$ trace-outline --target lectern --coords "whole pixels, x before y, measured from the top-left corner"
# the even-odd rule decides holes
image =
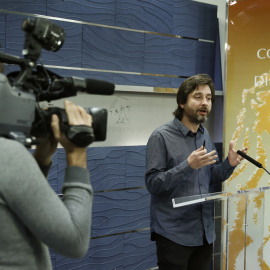
[[[214,203],[214,214],[213,219],[215,223],[213,234],[217,235],[213,246],[212,263],[213,263],[212,270],[252,270],[263,269],[266,258],[269,258],[269,250],[267,255],[265,248],[268,244],[268,251],[270,244],[270,186],[257,188],[241,190],[234,193],[224,192],[204,194],[186,197],[174,198],[172,202],[174,208],[183,207],[194,204],[210,202]]]

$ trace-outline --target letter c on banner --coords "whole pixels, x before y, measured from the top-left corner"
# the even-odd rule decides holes
[[[267,57],[261,57],[260,54],[261,51],[266,51],[266,49],[262,48],[263,49],[259,49],[257,52],[257,57],[261,59],[265,59]]]
[[[257,57],[261,59],[265,59],[266,57],[270,59],[270,49],[266,50],[265,48],[262,48],[258,50],[257,53]],[[263,56],[261,55],[265,55],[266,53],[266,56]]]

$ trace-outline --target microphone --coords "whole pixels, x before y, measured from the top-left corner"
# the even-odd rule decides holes
[[[71,88],[81,92],[85,92],[89,94],[107,95],[111,95],[114,93],[115,85],[112,83],[105,81],[98,80],[94,79],[85,79],[78,77],[71,77],[67,78],[61,78],[57,80],[57,84],[58,83],[65,85],[65,87],[71,87]]]
[[[249,161],[253,164],[259,168],[263,168],[270,176],[270,174],[262,165],[262,164],[252,158],[246,154],[239,150],[238,149],[237,154],[238,154],[244,158]]]
[[[112,83],[105,81],[98,80],[94,79],[86,79],[78,77],[56,77],[53,81],[50,91],[40,94],[39,101],[47,100],[48,101],[67,97],[76,96],[76,92],[85,92],[89,94],[106,95],[111,95],[114,93],[115,85]]]
[[[22,66],[23,66],[27,65],[27,61],[24,59],[20,58],[20,57],[8,54],[3,54],[5,53],[0,52],[0,61],[4,63],[11,64],[16,64]]]
[[[252,158],[247,155],[243,152],[239,150],[238,149],[237,154],[238,154],[245,158],[246,159],[259,168],[262,168],[263,167],[261,163],[258,162]]]

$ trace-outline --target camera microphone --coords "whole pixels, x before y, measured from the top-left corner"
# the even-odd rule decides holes
[[[25,59],[21,59],[20,57],[12,55],[2,53],[1,51],[0,54],[1,62],[9,64],[16,64],[21,66],[25,66],[27,62],[26,61]]]
[[[77,91],[84,92],[85,92],[89,94],[108,95],[112,95],[114,93],[115,85],[112,83],[105,81],[93,79],[85,79],[77,77],[72,77],[70,78],[66,78],[60,79],[60,81],[65,80],[70,81],[70,86],[73,87],[74,87],[79,90]]]
[[[53,100],[67,97],[76,96],[77,92],[84,92],[89,94],[106,95],[111,95],[114,93],[115,85],[112,83],[105,81],[98,80],[94,79],[86,79],[78,77],[58,77],[53,80],[53,83],[51,87],[51,91],[44,93],[39,94],[39,101],[45,101],[43,100],[49,101]]]

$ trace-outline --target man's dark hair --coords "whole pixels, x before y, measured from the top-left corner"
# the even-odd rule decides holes
[[[213,105],[215,98],[215,86],[212,79],[209,75],[205,74],[198,74],[188,78],[181,84],[177,93],[176,99],[178,107],[177,108],[173,113],[173,115],[181,121],[183,114],[183,109],[178,105],[181,104],[185,104],[187,101],[188,95],[194,91],[201,85],[207,85],[210,87],[212,96],[211,99]]]

